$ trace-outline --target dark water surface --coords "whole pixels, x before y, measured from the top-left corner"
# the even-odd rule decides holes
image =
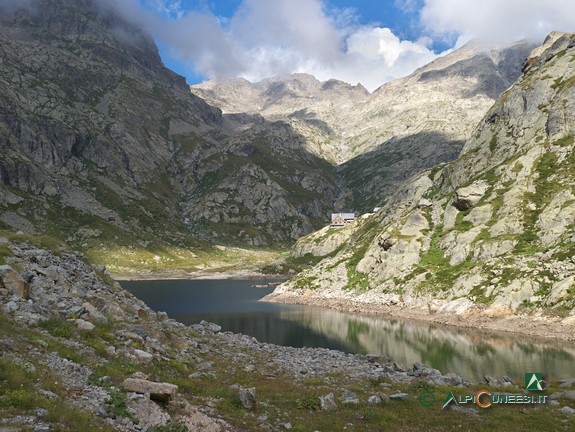
[[[259,341],[294,347],[321,347],[362,354],[384,354],[401,364],[409,366],[416,362],[423,362],[445,373],[452,372],[474,381],[480,381],[484,375],[509,376],[521,386],[526,372],[542,372],[549,378],[562,378],[575,377],[575,344],[497,333],[487,333],[432,324],[341,312],[322,308],[257,302],[260,298],[274,290],[270,288],[252,288],[253,284],[263,284],[269,282],[261,280],[171,280],[167,281],[122,281],[122,286],[157,311],[165,311],[171,317],[185,324],[194,324],[204,320],[220,324],[223,330],[255,336]]]

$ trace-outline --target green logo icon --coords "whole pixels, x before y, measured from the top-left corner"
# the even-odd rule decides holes
[[[543,378],[542,373],[536,373],[532,372],[525,374],[525,389],[533,391],[544,391],[544,382]]]
[[[453,393],[453,392],[450,391],[447,395],[443,403],[442,408],[443,409],[445,409],[449,404],[453,402],[457,405],[458,405],[458,403]]]
[[[425,390],[419,395],[418,400],[421,405],[427,408],[431,407],[435,402],[435,397],[433,393],[429,391]]]

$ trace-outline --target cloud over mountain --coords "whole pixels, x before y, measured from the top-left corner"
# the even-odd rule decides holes
[[[335,78],[354,84],[360,82],[371,91],[391,79],[404,76],[440,55],[430,48],[434,39],[461,43],[475,37],[494,43],[504,43],[523,38],[540,42],[551,30],[574,30],[575,16],[571,0],[551,0],[544,2],[537,0],[397,0],[395,4],[414,16],[412,21],[418,25],[420,37],[417,41],[402,40],[389,29],[376,24],[360,25],[353,9],[335,9],[323,0],[243,0],[231,18],[218,17],[206,6],[198,10],[185,9],[181,0],[144,0],[144,6],[139,0],[98,0],[103,4],[114,7],[122,12],[126,17],[143,25],[150,31],[169,55],[187,66],[189,70],[208,78],[227,78],[239,76],[255,81],[271,76],[300,72],[310,73],[323,80]]]
[[[507,43],[522,39],[526,39],[532,42],[541,42],[553,30],[570,32],[575,31],[575,5],[572,0],[504,0],[425,0],[420,11],[420,17],[423,27],[430,32],[432,36],[450,35],[465,40],[477,38],[493,43]]]

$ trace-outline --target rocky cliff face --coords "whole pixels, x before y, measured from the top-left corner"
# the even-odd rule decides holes
[[[305,140],[286,123],[271,123],[258,116],[243,115],[223,117],[220,111],[192,94],[184,79],[164,67],[153,40],[141,30],[120,18],[105,2],[57,0],[35,0],[19,6],[0,9],[0,21],[3,59],[0,68],[0,145],[2,155],[0,159],[0,227],[29,232],[48,232],[83,247],[106,244],[146,244],[150,241],[197,244],[196,239],[257,245],[292,241],[318,227],[331,205],[335,185],[332,166],[307,152],[304,147]]]
[[[522,65],[532,46],[522,43],[498,49],[486,49],[475,43],[470,43],[462,48],[435,61],[405,78],[388,83],[370,95],[363,87],[350,85],[334,80],[323,82],[304,74],[271,78],[255,84],[239,79],[220,82],[209,82],[191,87],[192,91],[226,112],[249,112],[261,114],[267,119],[287,122],[306,139],[306,149],[319,157],[337,164],[338,189],[334,209],[366,211],[385,202],[401,182],[424,169],[455,159],[473,129],[498,96],[519,77]]]
[[[544,308],[562,316],[575,314],[575,206],[574,93],[575,35],[554,33],[528,60],[525,74],[499,98],[467,140],[461,156],[455,161],[423,173],[406,182],[381,211],[359,222],[354,231],[344,236],[336,230],[324,236],[340,238],[337,248],[321,249],[325,241],[315,235],[299,240],[299,250],[314,254],[335,251],[317,266],[277,290],[276,296],[306,296],[342,298],[354,301],[422,308],[427,312],[481,313],[494,316]]]

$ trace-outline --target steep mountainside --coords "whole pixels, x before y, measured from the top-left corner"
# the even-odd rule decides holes
[[[102,1],[36,0],[10,8],[0,7],[0,45],[2,60],[0,67],[0,228],[53,234],[83,248],[111,245],[146,246],[150,243],[198,245],[196,239],[250,245],[288,243],[322,225],[333,200],[335,185],[333,167],[305,150],[305,139],[287,124],[267,121],[256,115],[222,116],[221,111],[191,94],[185,80],[164,67],[152,38],[120,17]]]
[[[360,221],[356,227],[344,230],[326,229],[298,241],[297,254],[313,254],[327,256],[318,265],[278,289],[274,296],[304,301],[315,298],[338,298],[352,301],[420,308],[426,313],[482,313],[492,316],[511,314],[518,311],[543,308],[559,315],[575,316],[575,108],[575,34],[554,34],[529,59],[525,66],[525,73],[490,109],[465,145],[461,157],[447,165],[427,171],[405,183],[381,211]]]
[[[424,169],[455,159],[472,130],[499,95],[519,77],[522,65],[532,46],[522,42],[508,47],[487,50],[476,43],[470,43],[418,70],[408,77],[388,83],[369,95],[363,87],[350,85],[334,80],[323,82],[304,74],[272,78],[253,84],[241,79],[218,82],[209,82],[193,86],[192,91],[226,112],[243,111],[262,114],[266,119],[286,121],[307,140],[306,148],[315,155],[338,164],[338,194],[334,209],[364,211],[382,205],[401,182]]]

